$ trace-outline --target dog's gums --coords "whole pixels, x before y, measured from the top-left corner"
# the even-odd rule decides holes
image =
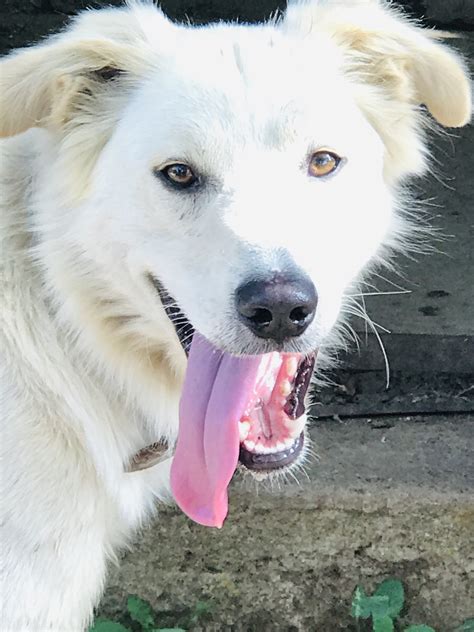
[[[284,450],[278,452],[267,454],[258,454],[248,451],[241,445],[239,457],[240,463],[249,469],[256,471],[263,472],[270,470],[280,469],[293,464],[296,458],[302,453],[304,445],[304,435],[302,432],[292,443],[290,447]]]

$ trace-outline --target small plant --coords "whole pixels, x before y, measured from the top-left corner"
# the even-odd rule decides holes
[[[357,586],[354,592],[352,603],[352,615],[358,623],[360,619],[366,620],[371,619],[372,627],[372,632],[394,632],[395,628],[394,624],[404,606],[405,598],[403,584],[398,579],[388,579],[380,583],[372,595],[367,595],[362,587]],[[427,625],[411,625],[403,630],[405,632],[436,632],[433,628]],[[474,619],[469,619],[462,624],[455,632],[474,632]]]
[[[362,587],[357,586],[355,590],[352,605],[352,615],[356,620],[361,619],[372,619],[372,626],[373,632],[393,632],[394,628],[394,621],[400,613],[404,604],[404,590],[401,582],[394,579],[387,579],[380,584],[371,596],[366,595]],[[429,632],[428,629],[423,632]]]
[[[395,629],[395,623],[403,608],[405,601],[405,596],[402,582],[396,579],[387,579],[379,584],[372,595],[367,595],[362,587],[357,586],[354,592],[352,603],[352,616],[356,619],[358,631],[360,620],[370,620],[372,632],[391,632],[402,629],[398,623]],[[126,611],[132,627],[104,618],[98,618],[90,628],[88,632],[185,632],[185,628],[179,627],[167,628],[156,626],[156,615],[148,602],[134,595],[130,595],[127,600]],[[191,629],[208,616],[212,609],[212,604],[207,601],[198,601],[192,609],[185,617],[181,617],[182,624]],[[431,626],[422,625],[411,625],[403,629],[403,632],[436,632]],[[453,632],[474,632],[474,619],[468,619]]]
[[[134,595],[130,595],[127,600],[127,612],[131,619],[139,626],[140,632],[185,632],[183,628],[167,628],[157,627],[154,613],[149,603],[142,599]],[[130,628],[108,619],[98,618],[88,632],[131,632]]]
[[[179,627],[167,628],[158,626],[156,622],[156,615],[149,603],[135,595],[130,595],[127,600],[126,611],[129,620],[132,620],[131,628],[121,623],[104,618],[99,618],[95,620],[93,625],[89,628],[89,632],[185,632],[185,628]],[[212,604],[207,601],[198,601],[187,615],[181,617],[181,624],[186,626],[186,628],[191,627],[199,623],[208,616],[212,609]]]

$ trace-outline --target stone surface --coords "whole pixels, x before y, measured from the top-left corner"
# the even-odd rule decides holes
[[[312,395],[313,405],[310,410],[312,416],[320,418],[330,416],[357,416],[431,413],[440,415],[449,413],[464,412],[474,415],[474,374],[432,373],[408,372],[405,367],[401,370],[391,372],[388,388],[384,371],[362,370],[352,370],[346,367],[345,370],[338,370],[331,376],[332,384],[328,387],[320,386],[314,389]]]
[[[428,418],[380,420],[369,422],[319,422],[310,432],[321,460],[310,463],[300,485],[294,483],[257,494],[246,482],[234,485],[230,498],[231,513],[222,531],[207,529],[194,524],[173,509],[164,510],[155,524],[143,533],[132,553],[128,553],[112,574],[101,609],[103,615],[121,616],[127,595],[133,592],[150,601],[158,612],[161,626],[180,624],[191,630],[242,632],[255,631],[330,632],[355,629],[349,613],[352,592],[359,582],[369,590],[388,575],[402,579],[407,589],[408,608],[404,614],[404,623],[428,623],[441,632],[448,632],[474,613],[474,464],[473,453],[474,423],[465,416],[434,420]],[[199,600],[211,602],[212,610],[204,620],[192,623],[189,615]]]

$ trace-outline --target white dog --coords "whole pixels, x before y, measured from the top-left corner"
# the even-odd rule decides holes
[[[219,23],[200,28],[173,24],[151,3],[82,13],[64,33],[6,57],[0,69],[1,145],[1,233],[2,591],[1,631],[84,631],[104,586],[107,560],[152,512],[155,498],[167,496],[171,466],[171,488],[178,505],[195,521],[221,527],[227,511],[227,487],[238,463],[261,476],[293,467],[304,457],[304,400],[317,352],[337,345],[341,309],[347,289],[373,264],[385,259],[414,230],[403,215],[400,191],[407,176],[424,173],[427,163],[424,129],[433,119],[447,127],[466,125],[472,112],[470,84],[462,61],[431,31],[425,31],[376,0],[319,1],[291,4],[283,18],[256,26]],[[156,465],[157,443],[170,448]]]

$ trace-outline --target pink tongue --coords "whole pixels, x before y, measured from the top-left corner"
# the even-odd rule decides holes
[[[228,509],[227,488],[237,466],[239,454],[239,422],[255,392],[258,371],[263,356],[235,357],[216,349],[202,336],[196,332],[192,342],[180,405],[180,420],[178,440],[171,470],[171,487],[177,504],[191,519],[205,526],[222,527]]]

